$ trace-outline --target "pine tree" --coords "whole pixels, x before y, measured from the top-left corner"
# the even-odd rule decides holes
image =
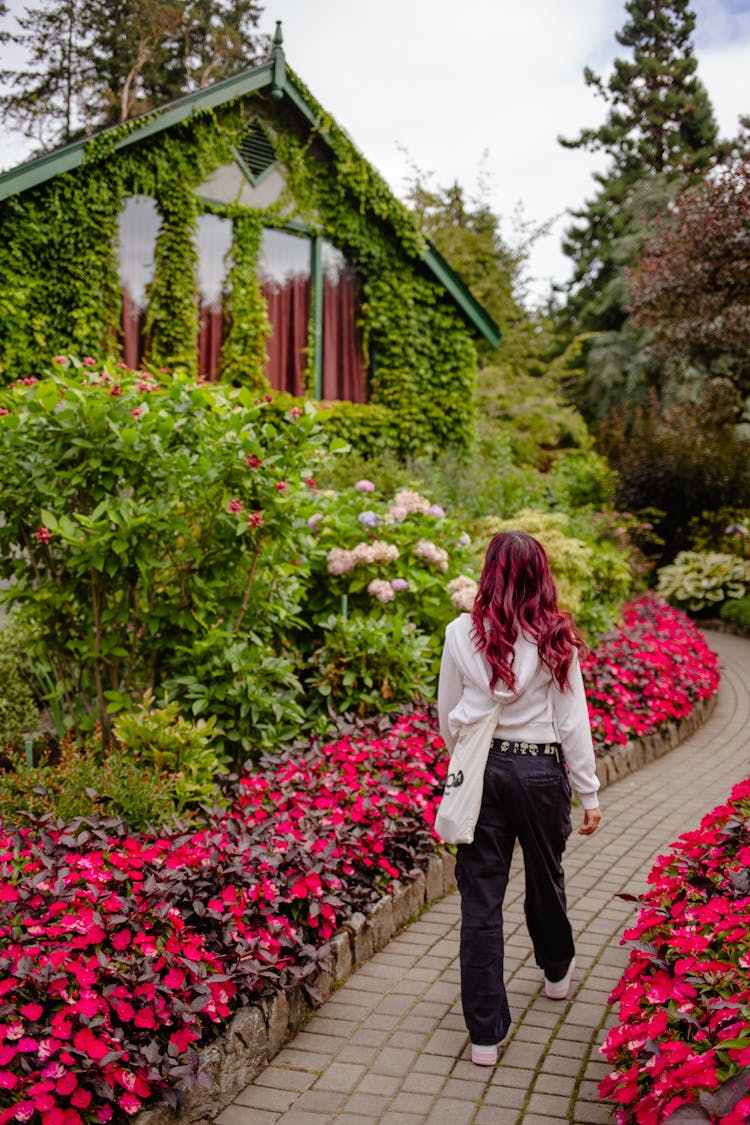
[[[624,5],[629,18],[616,37],[618,42],[632,51],[632,58],[615,60],[612,74],[606,82],[587,68],[583,77],[609,105],[606,121],[597,129],[584,129],[575,140],[560,139],[564,147],[604,152],[610,157],[610,167],[594,177],[600,190],[584,209],[573,214],[576,222],[567,232],[562,249],[573,259],[575,270],[569,289],[566,312],[569,325],[578,331],[619,331],[626,320],[621,272],[637,252],[644,219],[664,207],[680,180],[702,173],[719,155],[717,128],[709,98],[697,75],[691,40],[696,21],[688,0],[630,0]],[[645,192],[644,181],[651,181]]]

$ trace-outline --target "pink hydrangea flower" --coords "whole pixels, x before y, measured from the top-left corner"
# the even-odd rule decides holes
[[[354,486],[355,490],[362,493],[367,493],[375,491],[375,485],[372,481],[365,479],[361,479],[356,482]]]

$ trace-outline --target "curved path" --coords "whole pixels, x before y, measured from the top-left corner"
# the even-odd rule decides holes
[[[597,1050],[613,1018],[606,1001],[627,960],[627,951],[617,943],[634,907],[615,897],[618,892],[642,893],[654,858],[684,831],[696,827],[703,814],[726,799],[733,784],[750,773],[750,640],[711,632],[708,639],[723,661],[723,675],[717,705],[706,725],[679,748],[602,791],[603,825],[591,840],[575,833],[581,810],[574,810],[574,829],[565,858],[570,916],[577,936],[577,972],[568,1002],[548,1001],[540,992],[541,975],[533,960],[523,917],[523,884],[520,858],[515,864],[505,903],[506,975],[514,1023],[496,1069],[475,1068],[468,1059],[468,1040],[460,1009],[458,957],[459,898],[455,891],[433,906],[348,979],[256,1079],[215,1119],[218,1125],[320,1125],[544,1125],[559,1122],[588,1125],[612,1120],[609,1107],[597,1099],[596,1086],[607,1069]]]

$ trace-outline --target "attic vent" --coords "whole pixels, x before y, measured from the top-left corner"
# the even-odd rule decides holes
[[[253,122],[241,140],[239,150],[244,163],[249,171],[253,180],[257,180],[275,164],[276,158],[272,144],[267,134],[258,122]]]

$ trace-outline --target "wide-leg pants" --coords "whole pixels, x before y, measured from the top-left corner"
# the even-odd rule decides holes
[[[566,973],[574,954],[573,934],[567,915],[562,857],[571,828],[571,793],[566,767],[553,756],[511,754],[491,748],[486,766],[482,804],[472,844],[459,845],[456,870],[462,913],[460,948],[462,1008],[472,1044],[495,1045],[506,1036],[511,1020],[504,980],[503,905],[515,840],[521,842],[525,871],[525,916],[537,963],[549,980],[560,980]]]

